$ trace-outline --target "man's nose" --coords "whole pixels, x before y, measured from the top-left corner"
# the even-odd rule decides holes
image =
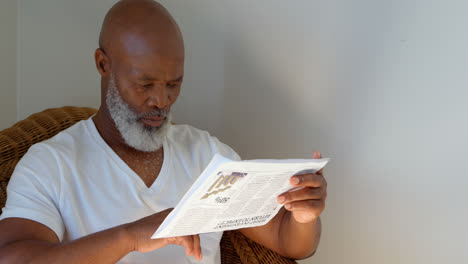
[[[153,108],[156,107],[160,109],[164,109],[170,102],[170,97],[166,87],[163,85],[160,85],[153,87],[150,92],[150,95],[147,101],[149,107]]]

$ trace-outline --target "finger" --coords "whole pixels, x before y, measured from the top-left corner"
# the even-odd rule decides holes
[[[311,213],[315,215],[315,216],[319,216],[320,214],[323,210],[325,206],[325,204],[324,200],[308,200],[304,201],[299,201],[288,203],[285,206],[286,209],[290,211],[306,211]]]
[[[299,187],[320,187],[326,184],[326,182],[323,176],[318,174],[303,174],[301,175],[296,175],[290,178],[290,182],[292,186]]]
[[[313,159],[318,159],[322,158],[322,156],[320,152],[318,151],[314,151],[312,157],[313,155]],[[321,175],[323,175],[323,168],[319,170],[316,174]]]
[[[193,253],[193,240],[192,236],[183,236],[185,237],[181,237],[183,245],[185,248],[185,252],[187,256],[191,256]]]
[[[307,200],[311,200],[318,199],[316,200],[325,199],[326,197],[326,189],[324,188],[315,188],[307,187],[301,189],[289,192],[284,193],[278,196],[278,202],[282,204],[290,203],[291,202]]]
[[[203,260],[202,259],[202,252],[201,248],[200,239],[199,235],[194,235],[193,238],[194,244],[193,246],[194,250],[194,254],[193,254],[195,258],[199,261]]]
[[[167,240],[167,244],[173,244],[181,246],[186,250],[187,242],[183,237],[170,237],[168,238],[164,238]]]
[[[321,155],[319,151],[314,151],[312,157],[313,155],[313,159],[320,159],[321,157]]]

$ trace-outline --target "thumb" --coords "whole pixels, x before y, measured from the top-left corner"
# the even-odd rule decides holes
[[[313,159],[320,159],[321,157],[321,155],[319,151],[314,151],[312,157],[313,155]]]

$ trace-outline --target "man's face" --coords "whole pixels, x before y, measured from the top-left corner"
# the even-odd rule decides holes
[[[164,58],[152,56],[128,56],[120,59],[119,64],[113,65],[114,69],[109,79],[106,97],[106,104],[113,120],[126,143],[135,149],[148,152],[156,151],[161,147],[166,135],[171,119],[170,108],[175,102],[179,94],[183,75],[183,57],[166,57]]]

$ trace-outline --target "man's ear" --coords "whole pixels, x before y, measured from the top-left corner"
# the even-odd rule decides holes
[[[95,52],[95,62],[97,69],[101,76],[102,77],[108,77],[108,76],[110,73],[110,65],[108,57],[101,48],[97,48]]]

